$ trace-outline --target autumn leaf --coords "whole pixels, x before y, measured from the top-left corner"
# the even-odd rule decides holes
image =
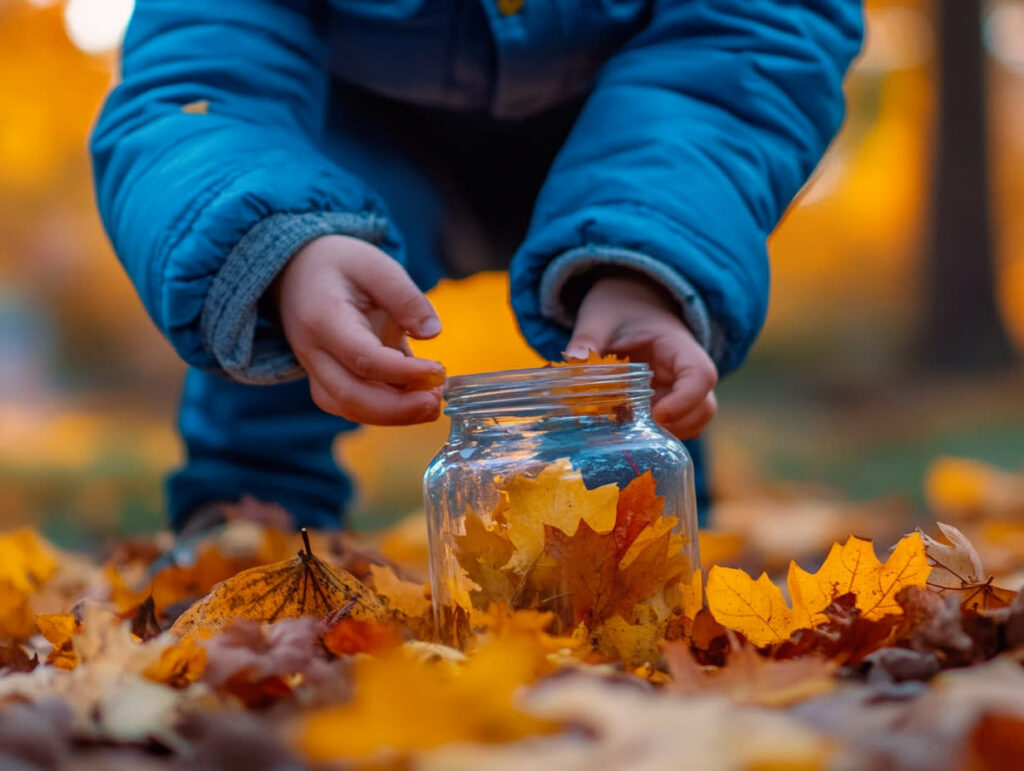
[[[957,528],[940,522],[936,523],[947,543],[943,543],[918,530],[924,544],[928,561],[932,569],[928,581],[928,586],[934,589],[960,589],[966,586],[981,583],[986,578],[980,556],[970,540]]]
[[[666,624],[652,618],[635,623],[629,622],[619,615],[614,615],[602,623],[594,632],[598,650],[609,658],[624,662],[628,665],[634,667],[657,662],[661,655],[659,643]]]
[[[298,745],[311,762],[366,758],[382,754],[401,757],[405,754],[454,742],[506,742],[555,730],[556,724],[527,715],[516,706],[516,691],[534,678],[537,666],[536,652],[511,640],[496,640],[472,654],[464,666],[444,667],[428,664],[400,648],[375,658],[365,658],[355,661],[353,700],[343,705],[314,711],[302,720],[298,733]]]
[[[854,586],[853,590],[858,597],[857,605],[866,619],[870,620],[901,611],[896,599],[896,594],[904,587],[925,585],[930,571],[922,540],[919,534],[914,533],[901,539],[887,560]]]
[[[786,639],[800,626],[799,617],[787,604],[782,592],[764,572],[756,581],[742,570],[715,566],[710,570],[705,591],[709,607],[716,621],[728,628],[741,633],[754,645],[759,646]]]
[[[694,619],[699,611],[703,608],[703,591],[702,568],[697,568],[688,578],[685,574],[679,583],[680,603],[682,614],[685,618]]]
[[[567,535],[573,535],[581,522],[586,522],[591,529],[598,533],[608,533],[615,525],[619,491],[616,485],[610,484],[589,490],[584,483],[580,472],[573,470],[568,459],[562,459],[547,466],[534,478],[518,475],[507,485],[508,509],[506,514],[508,538],[516,549],[507,566],[520,572],[528,570],[544,549],[545,526],[557,528]]]
[[[35,530],[25,528],[0,535],[0,583],[14,591],[24,594],[29,594],[35,591],[54,575],[58,565],[56,555],[52,547],[41,538]]]
[[[33,671],[39,664],[38,653],[30,657],[25,648],[16,643],[0,643],[0,673],[6,674],[11,672],[26,673]]]
[[[928,580],[928,587],[939,594],[954,592],[960,594],[963,609],[990,610],[1008,606],[1018,593],[994,585],[992,577],[986,575],[980,556],[971,541],[958,528],[942,523],[936,523],[947,543],[943,543],[922,532],[920,534],[923,541],[931,570]]]
[[[313,554],[306,541],[306,549],[293,559],[243,571],[215,586],[211,592],[182,615],[171,628],[172,633],[181,636],[193,634],[215,634],[237,618],[269,623],[280,619],[306,616],[321,617],[348,603],[354,603],[350,613],[354,618],[377,619],[384,617],[384,608],[370,590],[353,577],[328,565]]]
[[[810,656],[796,660],[778,661],[765,658],[749,647],[739,647],[730,651],[727,666],[708,670],[698,665],[694,659],[689,647],[680,643],[673,643],[666,647],[665,654],[673,683],[669,690],[688,696],[698,696],[718,693],[728,695],[733,701],[776,707],[784,706],[818,696],[834,688],[837,665],[823,658]]]
[[[30,599],[57,571],[58,564],[55,550],[32,529],[25,528],[0,534],[0,636],[13,640],[27,640],[36,630]]]
[[[652,597],[684,572],[689,572],[691,562],[681,551],[683,543],[681,538],[672,532],[679,522],[675,517],[664,517],[649,525],[640,534],[620,561],[610,596],[603,614],[607,617],[617,614],[630,619],[634,605]]]
[[[617,549],[617,554],[621,558],[646,526],[660,518],[664,512],[665,498],[656,494],[656,484],[652,472],[648,470],[636,477],[620,491],[617,503],[616,522],[613,530]]]
[[[160,635],[162,630],[156,618],[154,601],[151,595],[138,608],[131,621],[131,630],[133,635],[142,641],[147,641]]]
[[[474,649],[488,644],[496,639],[509,640],[518,640],[523,644],[550,653],[575,649],[580,646],[577,637],[551,634],[551,630],[556,620],[555,613],[526,609],[511,610],[504,603],[492,603],[485,611],[474,611],[471,618],[472,627],[475,634]]]
[[[432,606],[427,593],[429,588],[425,585],[400,579],[390,566],[370,565],[370,572],[372,577],[374,590],[385,600],[389,609],[407,617],[424,617],[432,613]]]
[[[755,582],[744,571],[715,567],[709,576],[707,594],[710,609],[720,623],[745,635],[754,645],[761,646],[787,639],[794,631],[824,623],[827,619],[824,611],[836,597],[849,593],[856,595],[856,606],[865,619],[872,620],[902,612],[895,595],[905,586],[923,586],[930,570],[921,537],[916,533],[901,539],[884,565],[876,558],[871,542],[851,536],[844,545],[834,544],[820,570],[813,575],[791,562],[788,584],[793,607],[787,605],[780,589],[764,574]]]
[[[221,693],[235,697],[250,708],[262,708],[293,695],[294,689],[306,679],[330,679],[335,671],[328,663],[320,638],[321,624],[319,619],[293,616],[268,625],[245,619],[237,619],[219,634],[201,643],[208,654],[202,681]]]
[[[360,653],[370,653],[377,654],[398,646],[404,641],[400,629],[394,622],[369,619],[365,620],[345,617],[332,624],[322,637],[323,646],[332,653],[339,656]]]
[[[144,670],[143,675],[150,680],[176,688],[183,688],[198,681],[202,677],[207,661],[207,650],[193,637],[185,637],[166,647],[161,653],[159,659]]]
[[[546,527],[545,550],[554,560],[558,566],[561,594],[565,596],[571,608],[572,627],[584,622],[589,626],[594,623],[595,617],[602,618],[617,586],[618,561],[616,539],[609,534],[597,534],[586,522],[580,522],[575,532],[571,536],[552,526]]]
[[[40,614],[35,617],[35,623],[39,631],[47,641],[51,643],[52,649],[47,658],[47,662],[61,669],[74,669],[78,664],[78,657],[73,647],[73,636],[81,631],[81,623],[73,614]]]
[[[490,526],[479,516],[468,509],[463,520],[465,533],[454,536],[459,563],[479,589],[483,596],[494,599],[510,599],[513,592],[516,580],[513,572],[505,567],[515,551],[515,547],[509,539],[506,531],[495,523]]]
[[[965,519],[983,516],[995,517],[1018,516],[1024,509],[1024,477],[1018,473],[1011,473],[979,461],[964,458],[944,457],[935,461],[929,470],[925,482],[925,492],[930,508],[950,518]]]
[[[857,667],[870,654],[893,643],[904,620],[901,616],[891,615],[874,620],[866,620],[856,606],[856,596],[850,593],[837,597],[823,612],[827,621],[811,629],[797,630],[789,639],[774,647],[772,651],[773,658],[788,659],[811,655],[820,655],[842,666]]]

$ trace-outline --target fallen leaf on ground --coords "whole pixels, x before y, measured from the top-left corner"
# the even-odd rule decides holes
[[[27,640],[35,631],[34,614],[30,601],[33,594],[41,589],[57,570],[58,562],[55,550],[32,529],[24,528],[0,535],[0,636],[17,641]]]
[[[742,570],[716,566],[711,568],[705,589],[708,605],[716,621],[729,628],[742,633],[753,645],[760,646],[786,639],[800,627],[799,616],[788,606],[782,592],[764,572],[756,581]]]
[[[308,547],[293,559],[243,571],[215,586],[209,595],[195,604],[174,623],[171,632],[179,636],[194,634],[214,635],[237,618],[269,623],[282,619],[306,616],[321,618],[340,607],[353,603],[350,612],[353,618],[379,619],[384,617],[384,608],[370,590],[353,577],[328,565],[313,554]]]
[[[706,590],[708,604],[717,621],[743,634],[757,646],[784,641],[799,629],[811,628],[828,620],[824,612],[837,596],[852,594],[856,597],[856,606],[866,620],[872,620],[902,612],[895,595],[904,587],[924,585],[930,569],[920,534],[915,533],[901,539],[885,563],[881,563],[875,555],[871,542],[851,536],[844,545],[834,544],[821,568],[813,575],[791,562],[788,581],[792,607],[787,604],[781,591],[764,573],[755,581],[741,570],[716,567],[711,569]]]
[[[143,670],[143,675],[153,681],[177,688],[183,688],[198,681],[204,673],[207,662],[207,649],[194,638],[189,637],[175,641],[161,652],[159,659]]]
[[[81,622],[71,614],[41,614],[36,617],[35,622],[41,634],[53,647],[47,658],[48,662],[61,669],[74,669],[78,663],[78,658],[73,647],[73,636],[81,631]]]
[[[581,674],[555,678],[538,684],[525,699],[525,708],[543,719],[576,727],[576,731],[503,746],[456,744],[421,756],[416,768],[425,771],[515,771],[519,769],[549,768],[564,771],[618,771],[622,769],[698,769],[712,771],[743,769],[814,771],[823,767],[831,751],[830,742],[783,713],[735,703],[724,697],[680,697],[627,683],[611,681]]]
[[[234,696],[250,707],[264,707],[278,700],[292,695],[295,675],[316,675],[318,668],[321,679],[328,677],[329,667],[320,644],[320,620],[313,618],[284,618],[272,624],[262,624],[246,619],[237,619],[219,634],[201,643],[207,654],[206,666],[202,676],[203,681],[221,692]]]
[[[330,625],[322,638],[324,647],[332,653],[339,656],[360,653],[378,653],[399,646],[403,641],[401,630],[393,621],[363,620],[345,617]]]
[[[459,671],[433,668],[397,649],[378,658],[358,660],[355,665],[354,696],[350,703],[317,711],[302,720],[297,739],[305,755],[315,762],[369,757],[381,752],[400,757],[407,753],[457,741],[505,742],[554,730],[555,724],[528,715],[516,705],[516,690],[533,679],[537,664],[533,652],[507,642],[497,641],[477,651]]]
[[[958,593],[965,609],[990,610],[1008,606],[1013,600],[1017,593],[994,585],[992,576],[986,576],[981,558],[971,541],[957,528],[940,522],[936,524],[948,543],[942,543],[925,534],[921,534],[932,570],[928,580],[928,587],[939,593]]]
[[[741,703],[753,703],[774,707],[783,706],[808,699],[826,692],[835,687],[836,664],[820,657],[806,657],[794,660],[781,661],[765,658],[747,645],[730,650],[726,666],[715,668],[702,667],[695,661],[689,647],[681,643],[673,643],[666,647],[665,654],[673,682],[670,689],[683,695],[698,695],[721,694]]]

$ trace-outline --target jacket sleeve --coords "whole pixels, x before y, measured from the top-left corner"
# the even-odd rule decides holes
[[[684,318],[724,372],[739,366],[764,321],[769,284],[766,239],[815,166],[840,124],[843,114],[842,79],[863,38],[860,0],[656,0],[649,25],[606,63],[582,113],[553,166],[537,202],[527,240],[511,262],[512,300],[526,339],[545,356],[555,359],[565,346],[575,311],[567,290],[575,279],[601,265],[639,270],[659,281],[676,297]]]
[[[187,363],[246,382],[276,382],[301,375],[273,313],[266,313],[260,298],[296,249],[318,236],[342,232],[372,241],[399,258],[401,249],[381,202],[361,181],[341,170],[319,152],[327,93],[326,52],[316,0],[139,0],[124,43],[122,82],[108,98],[90,140],[98,202],[104,225],[149,314]]]

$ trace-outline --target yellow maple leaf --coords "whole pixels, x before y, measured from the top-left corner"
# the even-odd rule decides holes
[[[787,581],[793,608],[786,603],[781,590],[763,573],[755,582],[744,571],[717,567],[711,569],[706,590],[709,608],[718,623],[743,634],[755,645],[762,646],[787,639],[797,629],[812,627],[826,620],[823,611],[838,596],[853,592],[856,597],[856,606],[867,620],[903,612],[894,597],[905,586],[922,586],[926,583],[930,570],[923,542],[917,532],[902,538],[884,564],[878,560],[870,541],[851,536],[844,545],[834,544],[820,570],[812,575],[792,562]]]
[[[820,570],[812,575],[793,562],[790,566],[788,584],[799,626],[807,627],[826,621],[823,611],[837,596],[851,592],[857,596],[856,606],[867,619],[872,620],[901,611],[894,597],[904,586],[925,585],[930,570],[924,544],[918,532],[902,538],[884,565],[876,556],[871,541],[851,536],[843,546],[834,543]]]
[[[568,459],[561,459],[546,467],[534,478],[517,476],[507,486],[508,508],[506,513],[508,537],[516,549],[507,566],[520,572],[526,572],[543,551],[546,525],[560,529],[568,536],[575,534],[580,522],[584,521],[597,533],[607,533],[615,526],[619,489],[614,483],[589,490],[585,485],[580,472],[573,470]]]
[[[475,610],[471,615],[470,623],[475,634],[472,647],[474,649],[490,643],[495,639],[510,640],[520,640],[519,645],[528,645],[536,650],[548,653],[571,651],[579,647],[580,642],[576,637],[552,634],[550,630],[556,619],[555,613],[526,609],[510,610],[507,605],[500,603],[492,603],[485,611]],[[549,671],[553,671],[558,667],[552,666]]]
[[[651,617],[634,624],[627,621],[617,614],[604,622],[594,633],[598,651],[607,657],[621,661],[633,667],[656,663],[661,655],[659,641],[666,625]]]
[[[318,763],[341,759],[364,758],[384,752],[399,755],[454,742],[505,742],[553,731],[557,726],[524,713],[516,705],[516,691],[535,678],[541,653],[517,639],[497,639],[472,654],[464,666],[423,662],[402,648],[381,655],[357,660],[354,666],[354,698],[345,704],[315,711],[301,721],[298,732],[298,746],[310,761]]]
[[[385,599],[390,610],[409,617],[425,617],[432,612],[432,606],[426,592],[427,587],[422,584],[401,579],[397,576],[390,566],[371,565],[370,570],[373,580],[373,586],[377,593]]]
[[[716,621],[726,627],[743,634],[753,645],[760,646],[787,639],[799,626],[796,615],[786,602],[782,592],[764,572],[755,582],[744,570],[714,566],[710,570],[705,590],[710,610]]]
[[[690,577],[685,576],[679,581],[680,606],[684,618],[694,619],[703,606],[703,584],[701,568],[697,568]]]
[[[516,548],[508,539],[506,530],[495,523],[490,524],[468,509],[463,521],[465,533],[454,537],[459,563],[484,595],[494,601],[507,601],[511,599],[516,576],[509,570],[504,569]],[[507,504],[503,502],[502,509]]]
[[[305,616],[323,617],[339,608],[350,605],[350,616],[359,619],[381,619],[384,615],[384,608],[372,592],[349,573],[333,567],[313,555],[307,540],[305,550],[293,559],[243,571],[216,585],[208,595],[190,607],[172,626],[171,631],[179,636],[201,633],[214,634],[238,617],[266,623],[285,618]]]

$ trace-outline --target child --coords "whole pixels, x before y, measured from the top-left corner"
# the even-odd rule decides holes
[[[714,414],[716,377],[740,365],[765,316],[768,286],[765,240],[811,171],[842,120],[841,77],[861,44],[862,24],[858,0],[154,0],[139,0],[124,43],[123,81],[108,99],[91,141],[99,206],[106,228],[150,315],[189,365],[180,416],[189,462],[169,482],[171,521],[180,530],[197,513],[247,494],[283,505],[301,526],[336,527],[351,485],[331,459],[332,439],[357,423],[404,424],[435,420],[441,407],[438,390],[409,388],[439,372],[440,364],[411,356],[404,337],[435,337],[442,326],[423,292],[442,277],[508,266],[512,305],[527,341],[549,360],[597,352],[625,354],[655,370],[655,418],[680,438],[696,438]]]

